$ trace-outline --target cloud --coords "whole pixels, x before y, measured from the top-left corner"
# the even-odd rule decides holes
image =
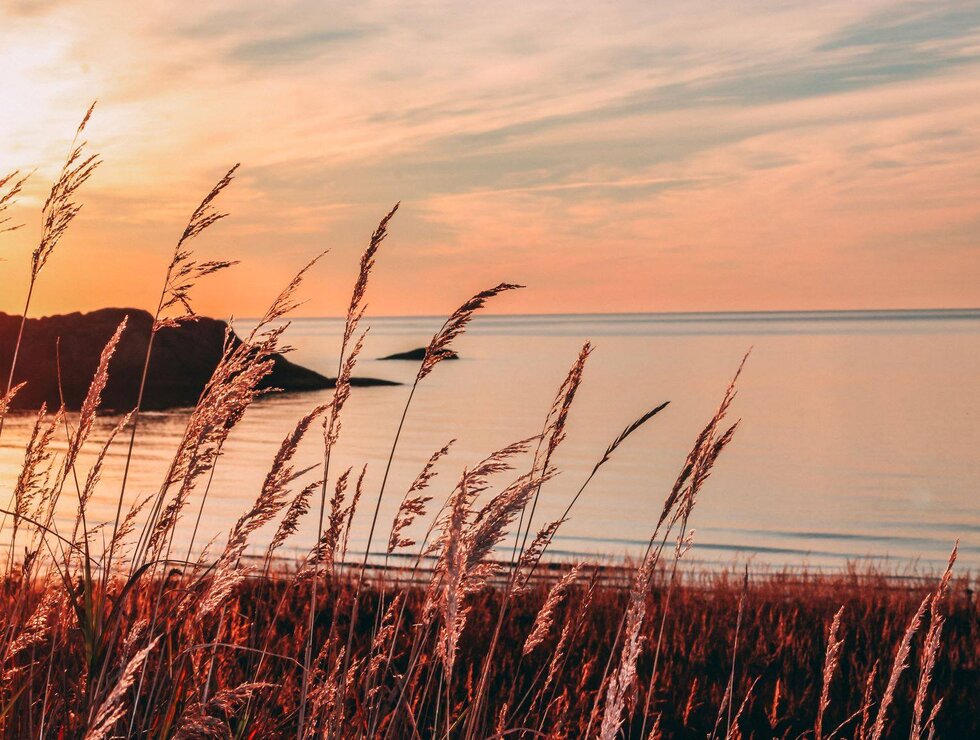
[[[9,15],[15,17],[34,17],[44,15],[60,4],[65,2],[65,0],[9,0],[5,7],[5,12]]]
[[[32,196],[36,205],[81,112],[93,96],[102,100],[89,134],[107,161],[89,187],[85,212],[58,269],[89,276],[72,290],[42,298],[61,310],[115,299],[116,271],[86,268],[83,255],[124,248],[128,276],[141,257],[155,256],[214,178],[235,161],[243,161],[242,176],[227,196],[232,216],[215,235],[255,268],[238,272],[236,286],[201,298],[212,312],[248,314],[264,280],[287,269],[279,263],[327,245],[352,262],[377,219],[395,200],[403,200],[386,263],[398,280],[381,279],[376,308],[388,313],[440,311],[441,303],[408,287],[424,284],[436,297],[486,275],[527,281],[540,287],[520,298],[528,310],[610,310],[793,307],[793,300],[811,306],[980,304],[980,291],[956,277],[980,247],[969,231],[980,216],[980,175],[974,172],[980,128],[980,12],[971,2],[833,2],[659,3],[505,2],[490,5],[231,1],[130,7],[114,0],[85,0],[0,10],[0,60],[14,74],[0,96],[0,163],[40,168]],[[319,314],[340,311],[340,300],[326,290],[305,308]],[[125,295],[155,290],[137,268]],[[10,243],[26,254],[29,232]],[[0,307],[13,307],[13,297],[2,288]],[[908,293],[914,276],[927,292]]]
[[[869,15],[858,22],[849,25],[834,34],[818,48],[819,52],[853,48],[878,48],[906,49],[939,41],[951,41],[976,40],[980,27],[980,7],[968,0],[932,1],[900,4]]]
[[[231,59],[259,65],[272,64],[293,64],[314,60],[329,50],[335,48],[339,45],[363,39],[370,34],[370,28],[355,28],[333,29],[262,38],[242,43],[234,47],[230,55]]]

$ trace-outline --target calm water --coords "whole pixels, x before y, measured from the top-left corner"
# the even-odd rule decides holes
[[[555,543],[557,555],[584,553],[618,556],[641,550],[693,438],[712,413],[742,354],[753,348],[732,413],[744,423],[708,483],[693,518],[696,545],[692,557],[704,563],[826,567],[867,559],[898,569],[931,569],[944,560],[958,536],[963,569],[980,567],[980,311],[530,316],[480,317],[457,345],[463,360],[441,364],[418,391],[396,457],[381,520],[385,534],[401,495],[430,453],[455,436],[459,441],[432,488],[439,500],[447,494],[461,468],[501,446],[537,432],[557,388],[584,339],[596,344],[571,420],[571,430],[559,456],[560,476],[544,489],[537,523],[557,517],[609,441],[640,412],[667,399],[672,405],[620,449],[583,496]],[[256,405],[232,436],[216,472],[203,522],[208,537],[225,532],[249,505],[279,443],[301,414],[330,396],[325,392],[271,396]],[[376,491],[408,386],[355,389],[347,410],[334,470],[368,463],[366,500]],[[424,344],[442,319],[375,318],[357,374],[410,382],[415,364],[371,359]],[[187,417],[180,411],[145,416],[129,490],[133,493],[155,491]],[[296,361],[333,376],[342,323],[335,319],[296,319],[287,336]],[[0,473],[8,489],[16,473],[29,418],[17,415],[4,433]],[[105,472],[101,496],[92,505],[92,519],[111,519],[125,446],[118,444]],[[352,548],[365,545],[370,502],[356,522]],[[315,434],[301,450],[300,464],[316,463],[321,442]],[[312,515],[294,544],[312,545],[315,527]],[[71,515],[72,497],[65,495],[64,523]]]

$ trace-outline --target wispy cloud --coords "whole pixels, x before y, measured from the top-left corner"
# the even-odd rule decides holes
[[[266,37],[244,42],[234,47],[230,56],[233,60],[259,65],[276,64],[293,64],[316,60],[329,51],[345,44],[362,39],[371,32],[366,28],[348,28],[296,33],[275,37]]]
[[[200,190],[232,161],[245,162],[229,204],[234,215],[214,237],[216,248],[244,257],[247,266],[202,300],[205,311],[245,314],[261,303],[259,289],[287,258],[333,244],[338,273],[354,260],[374,221],[396,200],[404,200],[374,307],[387,313],[440,311],[487,277],[521,280],[536,287],[522,298],[526,310],[608,310],[980,304],[980,290],[961,279],[980,251],[972,226],[980,219],[980,176],[975,167],[980,135],[980,11],[975,2],[801,2],[583,3],[417,4],[232,1],[141,7],[138,13],[113,0],[37,3],[23,1],[0,10],[0,62],[13,73],[0,94],[0,165],[41,168],[33,196],[39,199],[47,167],[60,159],[66,133],[91,97],[102,99],[91,134],[107,157],[61,266],[63,290],[38,299],[51,311],[111,302],[147,302],[153,275],[133,266],[152,261]],[[121,252],[118,271],[90,268],[92,250]],[[341,305],[328,292],[305,307],[312,313],[337,311]],[[28,230],[8,240],[15,251],[29,248]],[[5,279],[0,304],[14,304]]]

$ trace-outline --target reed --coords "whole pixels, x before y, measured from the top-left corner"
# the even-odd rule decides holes
[[[107,342],[78,415],[41,407],[23,444],[22,464],[8,485],[6,560],[0,591],[0,736],[13,738],[504,737],[829,737],[970,736],[979,732],[980,627],[971,576],[954,576],[955,548],[937,587],[927,578],[896,579],[870,570],[826,576],[783,573],[701,573],[687,564],[696,510],[720,456],[737,438],[738,421],[729,422],[745,357],[662,501],[652,512],[647,548],[635,562],[567,564],[548,557],[550,544],[596,476],[668,406],[664,402],[637,416],[598,456],[587,477],[563,493],[555,464],[593,348],[586,342],[560,384],[539,431],[467,464],[443,498],[433,485],[453,441],[418,462],[420,473],[404,493],[385,537],[377,530],[390,470],[418,387],[444,359],[487,302],[520,286],[505,282],[473,296],[451,314],[426,348],[396,425],[379,490],[365,491],[366,465],[330,471],[356,364],[363,347],[367,289],[397,204],[371,233],[352,292],[340,348],[336,386],[328,401],[311,406],[281,442],[251,503],[227,533],[197,552],[195,547],[226,438],[255,404],[275,353],[285,351],[284,332],[318,254],[278,294],[254,330],[240,342],[229,333],[219,362],[187,421],[168,469],[155,492],[127,503],[127,477],[136,456],[142,393],[158,329],[195,319],[191,293],[197,281],[233,262],[197,259],[189,244],[224,217],[215,205],[236,174],[237,164],[204,197],[181,232],[168,264],[143,364],[141,391],[134,408],[111,423],[103,439],[94,430],[125,320]],[[66,163],[42,211],[42,237],[33,255],[25,316],[35,280],[80,209],[75,195],[99,163],[78,143],[92,110],[79,127]],[[113,519],[94,522],[88,506],[100,490],[105,459],[122,444],[125,466]],[[0,178],[0,229],[10,230],[24,178],[16,172]],[[322,426],[323,458],[305,469],[295,462],[300,442]],[[187,553],[175,558],[179,529],[194,495],[200,498]],[[78,495],[73,524],[62,531],[54,512],[66,485]],[[316,540],[296,559],[280,556],[313,516]],[[534,521],[542,496],[561,496],[567,506],[551,523]],[[370,532],[364,552],[348,553],[351,529],[360,515]],[[15,392],[16,347],[0,408],[0,428]],[[63,429],[64,452],[52,443]]]

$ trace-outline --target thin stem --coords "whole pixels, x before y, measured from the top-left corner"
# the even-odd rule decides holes
[[[353,332],[350,318],[348,318],[339,356],[337,377],[329,422],[324,431],[324,445],[323,474],[320,495],[320,501],[316,533],[317,543],[323,531],[332,447],[331,435],[339,413],[337,395],[338,389],[337,385],[341,382],[345,357],[347,351],[349,339]],[[303,740],[306,716],[306,703],[308,698],[310,671],[314,634],[320,561],[318,543],[311,587],[310,605],[303,665],[300,703],[298,713],[297,740]],[[331,624],[331,634],[336,616],[335,609]]]
[[[355,589],[343,665],[341,699],[339,706],[342,710],[346,699],[346,687],[347,683],[345,679],[350,663],[350,656],[356,624],[357,613],[364,576],[382,501],[393,460],[402,431],[415,393],[421,378],[417,375],[410,392],[402,413],[388,458],[379,493],[374,510],[362,561],[360,567]]]
[[[7,381],[5,391],[5,396],[9,394],[13,385],[13,380],[29,309],[35,284],[36,278],[33,274],[30,280],[24,308],[22,314]],[[2,437],[6,413],[0,416],[0,437]]]
[[[34,287],[36,278],[33,274],[30,282],[18,332],[6,385],[5,396],[9,396],[10,391],[13,386],[13,380],[18,357]],[[0,417],[0,439],[2,437],[6,415],[6,410]],[[10,509],[13,502],[14,493],[12,490],[6,508]],[[6,524],[6,513],[0,521],[0,532]],[[13,558],[13,549],[11,549],[11,558]]]
[[[156,325],[163,300],[163,294],[161,294],[160,304],[154,317],[143,365],[134,416],[132,421],[131,434],[129,439],[113,528],[113,535],[110,541],[114,540],[118,531],[121,518],[121,513],[134,450],[136,436],[139,423],[151,355],[156,334]],[[110,551],[107,561],[107,570],[106,575],[108,578],[112,555]],[[169,282],[169,269],[167,279]]]

